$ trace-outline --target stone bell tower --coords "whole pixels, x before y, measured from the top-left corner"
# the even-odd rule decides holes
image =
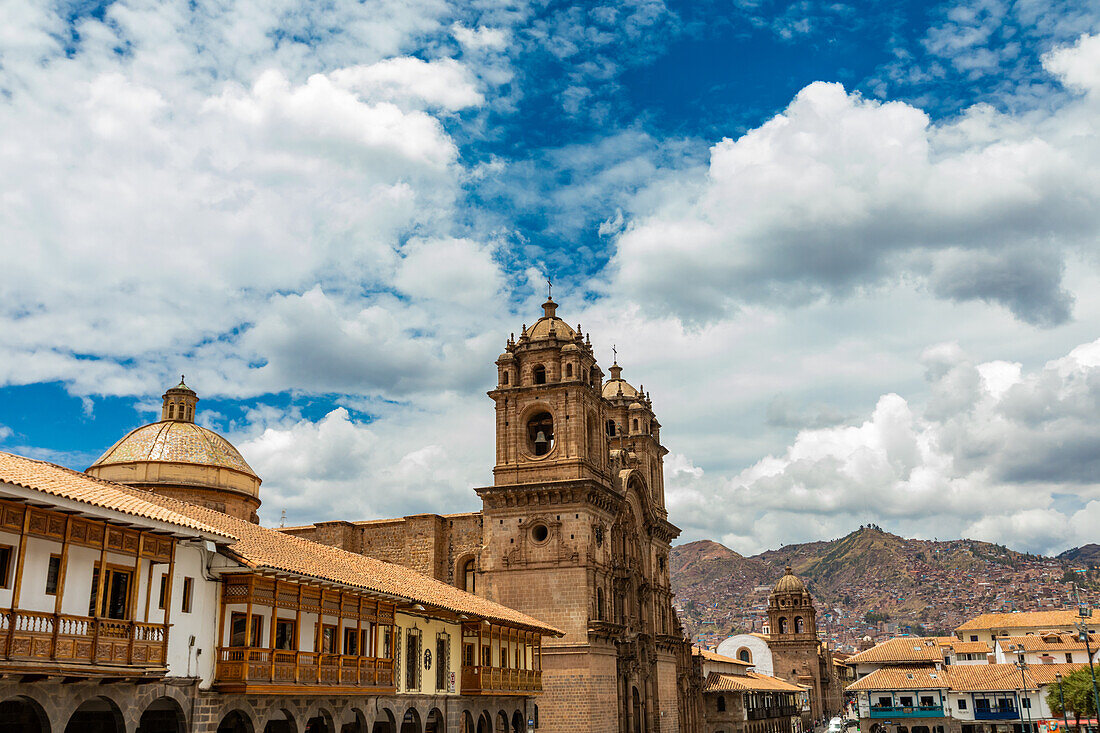
[[[539,700],[540,726],[558,733],[601,731],[628,733],[673,733],[679,730],[677,654],[686,649],[671,604],[667,564],[669,543],[678,532],[664,513],[662,456],[657,425],[648,397],[620,379],[610,394],[588,338],[556,315],[557,303],[548,298],[538,321],[510,338],[497,361],[497,386],[489,392],[496,409],[496,457],[493,486],[477,489],[482,501],[482,546],[477,558],[477,593],[543,620],[566,632],[563,638],[548,641],[543,648],[543,693]]]
[[[837,689],[833,676],[831,655],[817,637],[816,612],[812,597],[803,582],[787,567],[769,597],[768,614],[770,630],[768,644],[773,656],[773,667],[775,675],[795,684],[807,685],[810,689],[811,716],[816,720],[836,709],[835,700]]]

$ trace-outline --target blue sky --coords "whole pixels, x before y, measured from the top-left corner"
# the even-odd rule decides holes
[[[1100,135],[1100,9],[1095,4],[989,0],[943,3],[694,2],[552,3],[345,2],[244,5],[122,0],[112,3],[9,3],[0,20],[0,253],[0,447],[82,468],[126,431],[154,418],[160,393],[183,372],[201,395],[200,420],[231,437],[264,479],[264,520],[387,515],[476,508],[473,488],[492,480],[491,362],[509,334],[537,318],[545,277],[552,276],[564,318],[584,323],[605,363],[615,342],[628,377],[652,392],[668,446],[669,507],[686,540],[710,536],[745,552],[844,533],[869,520],[910,536],[974,536],[1046,553],[1099,539],[1100,348],[1097,344]]]

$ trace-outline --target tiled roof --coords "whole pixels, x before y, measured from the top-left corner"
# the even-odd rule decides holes
[[[989,654],[993,652],[985,642],[971,642],[956,639],[952,641],[951,646],[957,654]]]
[[[753,666],[752,663],[718,654],[714,652],[693,646],[692,649],[693,654],[697,655],[708,661],[712,661],[718,663],[725,663],[739,665],[747,667]]]
[[[94,462],[93,466],[138,462],[168,462],[206,465],[232,469],[252,476],[256,475],[237,450],[228,440],[213,431],[190,422],[166,420],[142,426],[133,430],[117,442]]]
[[[845,688],[849,691],[906,690],[947,689],[951,686],[943,670],[938,670],[932,666],[912,666],[894,666],[881,668]]]
[[[989,613],[980,615],[968,621],[957,627],[957,631],[1002,629],[1025,628],[1052,628],[1062,626],[1070,626],[1080,620],[1076,610],[1054,610],[1050,611],[1016,612],[1010,613]]]
[[[778,678],[752,671],[743,674],[726,674],[713,672],[707,676],[704,688],[704,692],[740,692],[749,691],[753,692],[764,691],[798,693],[803,691],[802,687],[790,683]]]
[[[942,646],[949,646],[952,640],[948,637],[900,637],[883,642],[847,658],[844,662],[849,665],[864,663],[895,663],[930,661],[942,661],[943,657]]]
[[[1059,633],[1055,634],[1032,634],[1002,637],[995,639],[1003,651],[1015,651],[1040,652],[1045,651],[1062,652],[1080,650],[1085,650],[1087,645],[1074,633]],[[1097,648],[1099,635],[1091,633],[1089,646],[1092,650]]]
[[[931,666],[886,667],[878,670],[848,686],[847,691],[873,691],[939,689],[949,689],[955,691],[1012,691],[1020,688],[1023,683],[1020,670],[1015,664],[975,664],[971,665],[951,665],[937,669]],[[1052,664],[1028,665],[1023,672],[1027,687],[1031,689],[1054,682],[1056,674],[1068,675],[1088,665],[1082,664]]]
[[[989,664],[985,665],[954,665],[948,669],[953,689],[960,691],[1011,691],[1020,688],[1022,683],[1020,669],[1014,664]],[[1040,685],[1053,683],[1056,674],[1068,675],[1088,665],[1083,664],[1052,664],[1026,665],[1024,672],[1027,687],[1033,689]]]
[[[558,629],[523,613],[481,597],[468,593],[407,568],[291,535],[255,524],[203,507],[127,487],[129,491],[149,496],[151,500],[205,523],[210,524],[239,539],[228,548],[250,566],[305,576],[404,599],[427,606],[540,632],[545,635],[563,635]]]
[[[131,488],[96,478],[50,463],[8,453],[0,452],[0,482],[5,482],[53,496],[156,521],[213,535],[220,535],[233,538],[231,533],[187,514],[173,510],[149,499],[152,495],[135,494]]]

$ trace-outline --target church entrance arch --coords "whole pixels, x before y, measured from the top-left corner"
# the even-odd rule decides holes
[[[6,700],[0,704],[0,733],[50,733],[47,715],[38,703],[29,698],[20,696]]]

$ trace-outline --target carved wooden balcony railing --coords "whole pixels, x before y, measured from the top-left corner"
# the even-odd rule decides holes
[[[476,695],[528,695],[542,691],[541,671],[508,668],[488,667],[469,667],[463,666],[462,671],[461,693]]]
[[[329,690],[367,689],[392,693],[394,689],[393,660],[360,656],[279,650],[266,648],[222,647],[218,651],[215,684],[222,691],[269,692],[290,692],[307,688],[314,692]]]
[[[156,676],[164,673],[168,634],[166,625],[91,617],[18,610],[0,610],[0,668],[25,670],[80,666],[82,672],[91,674]],[[88,667],[102,667],[99,671]]]

